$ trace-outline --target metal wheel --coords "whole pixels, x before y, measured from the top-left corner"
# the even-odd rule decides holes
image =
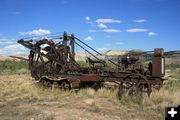
[[[125,92],[123,85],[123,83],[122,81],[119,85],[118,93],[118,97],[120,100]]]
[[[67,81],[63,81],[60,86],[63,90],[70,90],[71,88],[70,83]]]
[[[93,87],[96,92],[101,86],[101,83],[103,82],[95,82],[92,87]]]
[[[29,60],[29,68],[31,72],[32,77],[33,77],[37,80],[38,80],[42,77],[40,76],[49,75],[50,75],[58,73],[61,69],[61,66],[55,61],[59,61],[59,58],[54,56],[58,56],[57,54],[59,53],[55,52],[54,47],[52,47],[50,43],[48,43],[44,42],[46,43],[41,43],[41,45],[40,45],[36,48],[36,52],[32,51],[30,51]]]
[[[151,86],[152,85],[150,85],[148,80],[146,78],[139,74],[133,74],[135,75],[130,75],[125,78],[124,81],[126,81],[126,85],[128,89],[128,95],[133,96],[137,96],[135,95],[142,96],[143,93],[147,93],[147,94],[149,97],[152,91]]]
[[[44,60],[40,59],[39,60],[40,56],[38,53],[34,53],[33,51],[30,51],[29,60],[29,68],[31,72],[32,77],[36,79],[34,80],[39,80],[41,78],[43,70],[43,63],[42,65],[43,61]]]

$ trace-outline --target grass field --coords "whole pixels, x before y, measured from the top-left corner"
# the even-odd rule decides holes
[[[164,120],[164,107],[169,105],[173,105],[180,104],[180,79],[179,68],[169,68],[167,71],[168,76],[168,80],[165,81],[163,88],[158,91],[153,92],[150,98],[146,96],[142,97],[135,97],[123,96],[121,100],[119,100],[116,93],[118,89],[114,88],[112,89],[102,88],[95,92],[93,89],[81,89],[77,92],[73,91],[64,91],[57,89],[45,88],[37,84],[32,82],[30,74],[27,72],[12,72],[8,73],[6,70],[6,74],[1,74],[0,79],[0,120]],[[25,66],[21,68],[26,70]]]

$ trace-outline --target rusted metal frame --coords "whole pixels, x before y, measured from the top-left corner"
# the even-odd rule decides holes
[[[75,41],[76,44],[87,52],[98,60],[101,61],[103,60],[101,60],[93,54],[87,50],[82,46],[78,43],[76,42]],[[103,61],[102,64],[104,64]]]
[[[67,39],[67,34],[68,33],[64,32],[63,37],[63,45],[65,46],[64,51],[65,51],[64,54],[63,58],[65,58],[65,65],[67,65],[67,53],[68,55],[67,50],[67,43],[68,37]]]
[[[103,55],[88,45],[76,37],[74,38],[80,42],[94,51],[98,54],[102,56],[103,56]],[[108,61],[117,66],[119,65],[117,64],[111,60],[108,60]]]
[[[60,52],[59,53],[55,47],[57,46],[53,45],[50,45],[51,49],[51,50],[57,58],[58,56]],[[58,59],[59,59],[59,58],[58,57]],[[53,58],[53,60],[54,60],[54,59]]]
[[[137,90],[140,90],[142,91],[147,88],[147,91],[149,95],[149,93],[152,92],[150,91],[151,88],[150,88],[151,86],[150,86],[150,82],[148,81],[146,76],[144,76],[140,74],[137,74],[137,73],[132,73],[132,70],[129,76],[129,78],[128,77],[124,77],[128,79],[118,79],[121,78],[122,78],[116,75],[118,74],[118,72],[116,72],[115,73],[109,70],[108,73],[109,74],[109,77],[110,79],[114,79],[114,80],[111,80],[111,81],[109,80],[110,82],[115,82],[116,84],[120,85],[120,83],[129,84],[131,87],[129,87],[130,90],[133,86],[136,87]],[[73,59],[74,58],[73,51],[75,49],[73,48],[74,46],[72,46],[72,43],[69,44],[71,45],[70,47],[71,47],[71,51],[68,51],[68,49],[67,48],[68,46],[67,46],[68,38],[67,38],[66,39],[64,38],[64,43],[63,44],[65,47],[64,47],[64,51],[63,51],[65,54],[56,54],[62,51],[60,51],[59,52],[55,49],[55,45],[50,45],[51,49],[54,51],[54,55],[57,56],[58,58],[59,59],[60,56],[65,57],[66,59],[64,59],[66,63],[69,62],[67,61],[67,57],[69,57],[70,58],[70,60],[73,60],[74,62],[70,61],[70,64],[67,65],[72,65],[72,66],[66,66],[67,64],[65,64],[65,67],[67,67],[67,69],[69,69],[70,70],[71,68],[69,68],[73,66],[73,67],[76,67],[76,66],[74,66],[76,62],[75,59]],[[31,59],[33,60],[34,59],[34,55],[37,55],[38,54],[37,62],[38,61],[39,57],[43,57],[43,55],[44,55],[44,57],[45,57],[51,60],[50,61],[53,61],[56,62],[57,64],[60,64],[62,67],[64,64],[62,65],[62,62],[56,59],[52,59],[51,57],[53,56],[49,56],[49,57],[46,55],[42,53],[36,49],[36,46],[34,47],[33,44],[31,44],[25,41],[24,46],[28,46],[27,48],[30,48],[34,52],[33,57],[31,53],[32,58]],[[99,58],[96,57],[95,55],[94,55],[79,44],[80,44],[76,43],[79,46],[87,52],[92,55],[92,56],[95,57],[96,59],[101,61]],[[70,42],[74,42],[72,41],[73,36],[71,36],[71,39],[69,39],[70,40]],[[144,88],[145,86],[144,85],[147,84],[148,86],[146,88]],[[47,41],[47,40],[44,40],[44,41]],[[50,44],[51,42],[48,42]],[[124,74],[124,73],[121,73],[121,74]],[[106,81],[106,80],[103,80],[103,81]],[[142,88],[139,88],[141,86]],[[22,42],[21,44],[23,44]],[[102,70],[103,68],[101,68]],[[43,44],[43,42],[42,43]]]
[[[25,61],[30,61],[28,59],[21,57],[14,56],[10,56],[10,57],[18,59]]]
[[[121,82],[114,81],[110,81],[119,85],[121,85]]]
[[[37,65],[40,55],[38,53],[36,61],[36,65]]]
[[[40,48],[37,52],[35,49],[34,51],[32,47],[31,49],[32,51],[36,53],[38,53],[38,55],[45,66],[44,58],[43,60],[42,56],[43,56],[47,58],[48,60],[48,58],[45,54],[40,52]],[[43,43],[40,45],[44,44],[48,44],[51,48],[52,49],[56,52],[56,51],[52,45],[54,43],[50,42],[47,42],[47,41]],[[63,64],[58,63],[61,65]],[[43,39],[46,40],[48,39]]]
[[[34,53],[31,49],[30,52],[30,53],[28,57],[29,59],[29,69],[31,66],[33,61],[34,55],[35,51]]]
[[[41,52],[34,49],[28,46],[28,48],[32,50],[34,53],[38,53],[40,55],[40,59],[43,60],[42,56],[46,57],[48,60],[48,57],[43,53],[41,53]],[[55,60],[53,61],[55,61],[59,64],[62,65],[59,61]],[[24,45],[23,43],[22,45]],[[25,47],[26,47],[26,46],[25,45]]]
[[[32,49],[33,45],[33,44],[28,41],[25,41],[22,39],[18,41],[18,43],[26,47],[27,48]]]
[[[40,53],[40,51],[37,51],[35,48],[34,50],[33,46],[34,45],[29,43],[32,47],[31,47],[26,44],[24,44],[28,42],[23,40],[23,42],[19,42],[19,41],[17,42],[24,46],[28,48],[35,53]],[[41,55],[45,56],[42,52]]]
[[[72,62],[75,63],[75,64],[80,70],[80,65],[76,62],[74,58],[71,58]],[[70,55],[70,57],[71,57],[71,56]]]
[[[40,58],[44,65],[45,65],[45,63],[43,58],[40,54],[39,56]]]
[[[35,52],[34,56],[35,55],[37,56],[35,57],[37,57],[35,61],[37,62],[34,64],[38,65],[37,64],[39,60],[39,57],[42,62],[44,65],[44,61],[41,55],[40,54],[41,53],[40,50],[41,48],[39,46],[38,52]],[[37,55],[35,54],[37,54],[39,55]],[[32,50],[32,49],[31,48],[31,50]]]
[[[135,73],[132,74],[128,76],[124,79],[125,84],[129,83],[127,84],[131,83],[133,84],[129,84],[132,86],[128,89],[133,89],[133,87],[136,87],[137,92],[143,92],[144,88],[145,89],[145,85],[144,87],[145,84],[149,85],[146,87],[147,88],[147,92],[148,96],[150,95],[152,90],[151,89],[150,83],[149,82],[145,77],[140,74],[133,74]],[[140,85],[143,85],[143,87],[143,88],[140,88]],[[128,78],[130,79],[127,79]]]
[[[75,44],[74,46],[75,40],[73,33],[70,38],[71,51],[71,59],[73,59],[74,61],[75,57]]]

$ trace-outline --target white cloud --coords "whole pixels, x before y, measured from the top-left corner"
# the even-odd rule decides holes
[[[94,39],[90,36],[87,37],[83,40],[90,41]]]
[[[27,32],[19,32],[20,35],[44,35],[51,34],[50,30],[40,29],[36,30],[34,30]]]
[[[21,45],[20,45],[16,43],[14,44],[8,45],[2,48],[0,48],[0,54],[6,55],[10,55],[21,54],[26,54],[27,50],[26,52],[26,48]]]
[[[111,46],[111,44],[107,43],[106,42],[105,46]]]
[[[10,38],[0,37],[0,41],[9,41],[16,40],[14,38]]]
[[[90,24],[93,28],[94,24],[90,17],[88,16],[85,17],[86,23],[86,24]]]
[[[103,32],[112,33],[121,32],[121,30],[115,29],[104,29]]]
[[[15,42],[9,41],[0,41],[1,46],[2,45],[9,44],[13,44]]]
[[[107,28],[107,25],[106,25],[102,23],[98,23],[97,27],[100,28]]]
[[[96,22],[101,23],[121,23],[121,20],[109,19],[97,19]]]
[[[87,16],[84,18],[88,21],[91,19],[89,18],[91,17]]]
[[[96,30],[88,30],[88,32],[92,32],[90,33],[95,32],[96,32]]]
[[[123,45],[125,43],[121,42],[117,42],[114,44],[119,45]]]
[[[3,45],[14,44],[15,43],[14,40],[16,39],[12,38],[10,39],[2,37],[1,39],[0,37],[0,44]]]
[[[150,30],[146,29],[142,29],[138,28],[134,28],[132,29],[128,29],[127,32],[132,32],[130,33],[139,32],[146,32]]]
[[[16,43],[15,39],[14,38],[10,38],[0,37],[0,46],[1,44],[0,49],[0,54],[5,55],[10,55],[21,54],[25,54],[27,51],[27,49],[21,45]]]
[[[149,31],[148,36],[156,36],[158,34],[154,32],[150,32]]]
[[[13,44],[11,45],[5,46],[4,49],[12,49],[15,50],[13,49],[25,50],[25,48],[21,45],[17,44]]]
[[[146,22],[146,19],[136,19],[138,20],[133,20],[133,22],[140,23]]]
[[[98,48],[97,50],[101,51],[105,51],[109,49],[105,47],[101,47],[103,48]]]

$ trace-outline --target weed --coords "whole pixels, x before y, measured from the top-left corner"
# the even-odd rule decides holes
[[[91,111],[96,112],[94,113],[99,112],[100,112],[100,109],[97,103],[93,102],[91,105]]]

